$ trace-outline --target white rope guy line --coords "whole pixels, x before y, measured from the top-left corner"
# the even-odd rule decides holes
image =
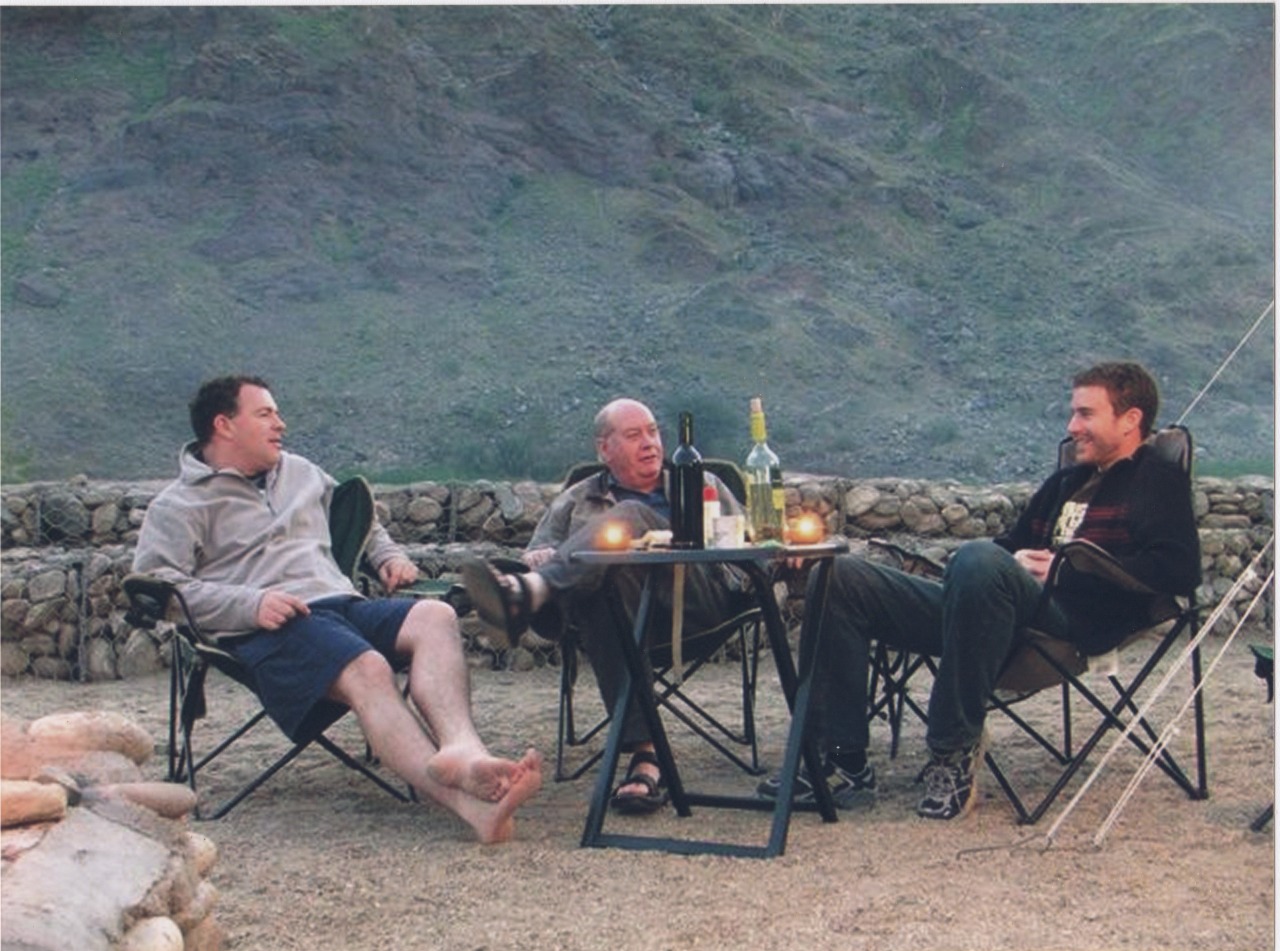
[[[1230,363],[1261,324],[1265,318],[1274,311],[1274,299],[1268,305],[1232,351],[1224,360],[1210,379],[1183,412],[1175,423],[1181,425],[1186,418]]]
[[[1275,541],[1273,536],[1219,602],[1210,616],[1171,667],[1147,699],[1099,761],[1081,787],[1063,810],[1046,835],[1045,848],[1050,846],[1059,829],[1100,774],[1110,759],[1130,736],[1141,720],[1146,717],[1151,706],[1185,664],[1194,650],[1214,627],[1235,595],[1247,580],[1256,576],[1256,565],[1265,551]],[[1201,685],[1205,682],[1206,678],[1202,678]]]
[[[1201,680],[1171,720],[1142,763],[1135,772],[1130,782],[1107,817],[1100,826],[1093,840],[1094,846],[1100,846],[1103,840],[1115,823],[1142,781],[1164,751],[1173,735],[1177,732],[1177,722],[1189,707],[1217,666],[1222,657],[1258,604],[1264,594],[1274,581],[1274,570],[1267,577],[1247,608],[1226,639],[1218,653],[1209,664]]]
[[[1046,835],[1044,847],[1048,848],[1065,820],[1090,788],[1110,759],[1147,715],[1151,706],[1185,664],[1194,651],[1207,636],[1246,581],[1257,576],[1257,567],[1263,556],[1274,545],[1274,533],[1220,600],[1214,610],[1148,697],[1143,706],[1139,709],[1100,760],[1083,784],[1057,818]]]

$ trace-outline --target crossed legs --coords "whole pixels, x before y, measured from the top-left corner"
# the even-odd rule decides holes
[[[591,662],[606,709],[613,710],[627,675],[620,638],[631,634],[631,623],[647,572],[635,569],[613,569],[574,561],[573,553],[597,547],[599,532],[604,523],[625,523],[634,538],[649,530],[670,527],[666,519],[641,501],[625,500],[582,524],[558,547],[554,555],[539,562],[534,571],[521,575],[519,584],[510,574],[497,579],[509,594],[508,600],[522,600],[521,612],[527,619],[554,601],[559,603],[581,633],[583,646]],[[710,628],[732,612],[732,594],[710,566],[693,565],[686,574],[685,630],[695,631]],[[654,747],[637,703],[631,703],[623,723],[623,747],[626,751],[652,754]],[[642,775],[657,783],[660,779],[658,767],[640,757],[629,772],[630,776]],[[617,792],[622,800],[645,795],[648,787],[643,780],[622,785]],[[671,606],[664,594],[670,587],[659,584],[656,609],[670,617]]]
[[[396,639],[396,653],[409,659],[409,694],[427,725],[426,732],[401,696],[390,664],[377,651],[365,651],[345,666],[329,690],[329,696],[353,709],[375,754],[421,795],[439,803],[467,823],[483,843],[508,841],[514,833],[514,812],[541,787],[541,758],[530,748],[518,762],[491,755],[477,733],[471,716],[469,678],[453,609],[437,601],[421,601],[409,611]]]
[[[1049,633],[1065,636],[1065,620],[1052,605],[1044,617],[1035,617],[1040,598],[1040,586],[1006,551],[986,540],[964,544],[952,555],[942,584],[849,556],[837,559],[833,568],[813,717],[814,734],[831,746],[864,750],[867,744],[866,701],[869,642],[879,638],[892,646],[941,658],[929,702],[927,744],[933,753],[948,754],[974,745],[981,736],[986,713],[986,701],[1012,647],[1016,631],[1034,620]]]

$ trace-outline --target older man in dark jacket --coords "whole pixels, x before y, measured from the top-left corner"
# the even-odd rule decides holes
[[[640,401],[624,398],[611,401],[596,415],[594,440],[602,471],[565,488],[551,504],[535,531],[523,557],[531,572],[495,577],[484,564],[473,563],[464,570],[464,581],[480,616],[492,626],[498,638],[514,639],[529,623],[549,637],[558,637],[565,618],[579,630],[606,707],[612,710],[626,678],[618,628],[619,620],[634,614],[645,575],[636,569],[608,572],[601,566],[580,564],[571,557],[575,551],[599,547],[598,535],[605,523],[623,524],[631,537],[669,529],[670,508],[662,440],[652,411]],[[633,702],[623,723],[623,749],[633,753],[625,778],[611,800],[616,809],[631,812],[650,812],[662,806],[667,798],[657,759],[639,708]],[[747,582],[729,565],[688,565],[683,616],[686,631],[706,630],[742,608]],[[727,487],[711,473],[704,473],[705,483],[715,486],[727,514],[741,514],[741,507]],[[658,600],[671,610],[666,588],[660,585]]]

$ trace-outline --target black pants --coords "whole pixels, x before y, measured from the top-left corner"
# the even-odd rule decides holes
[[[626,667],[618,635],[632,636],[640,595],[647,573],[658,570],[664,574],[655,578],[649,649],[671,643],[671,567],[651,568],[590,565],[571,561],[573,552],[597,548],[596,538],[604,520],[628,524],[635,538],[647,531],[669,529],[668,521],[642,502],[627,499],[583,525],[565,540],[552,559],[538,570],[551,587],[553,606],[563,611],[564,621],[576,629],[593,669],[605,705],[611,712],[621,691]],[[696,657],[699,647],[697,633],[715,626],[745,605],[744,584],[736,573],[722,565],[685,565],[684,654],[689,659]],[[624,750],[650,739],[637,704],[633,700],[625,718],[622,737]],[[648,682],[651,687],[653,671],[649,668]],[[648,648],[643,653],[649,666]]]

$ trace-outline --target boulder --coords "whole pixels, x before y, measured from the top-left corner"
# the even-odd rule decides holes
[[[9,827],[61,819],[65,816],[67,808],[67,792],[62,786],[25,780],[7,780],[0,780],[0,827]]]
[[[47,833],[41,843],[5,870],[3,897],[4,946],[39,951],[109,951],[123,935],[121,911],[137,904],[163,873],[169,858],[169,847],[153,838],[82,808],[73,810]]]
[[[184,941],[181,929],[171,918],[161,916],[143,919],[130,928],[117,947],[117,951],[184,951]]]
[[[155,744],[147,732],[124,715],[106,711],[76,711],[45,716],[31,722],[25,732],[32,743],[48,749],[92,750],[116,752],[124,755],[140,765],[150,757]]]
[[[122,799],[145,807],[165,818],[174,819],[180,818],[192,812],[197,804],[197,794],[187,786],[168,782],[128,782],[103,784],[90,787],[90,792],[101,797]]]

